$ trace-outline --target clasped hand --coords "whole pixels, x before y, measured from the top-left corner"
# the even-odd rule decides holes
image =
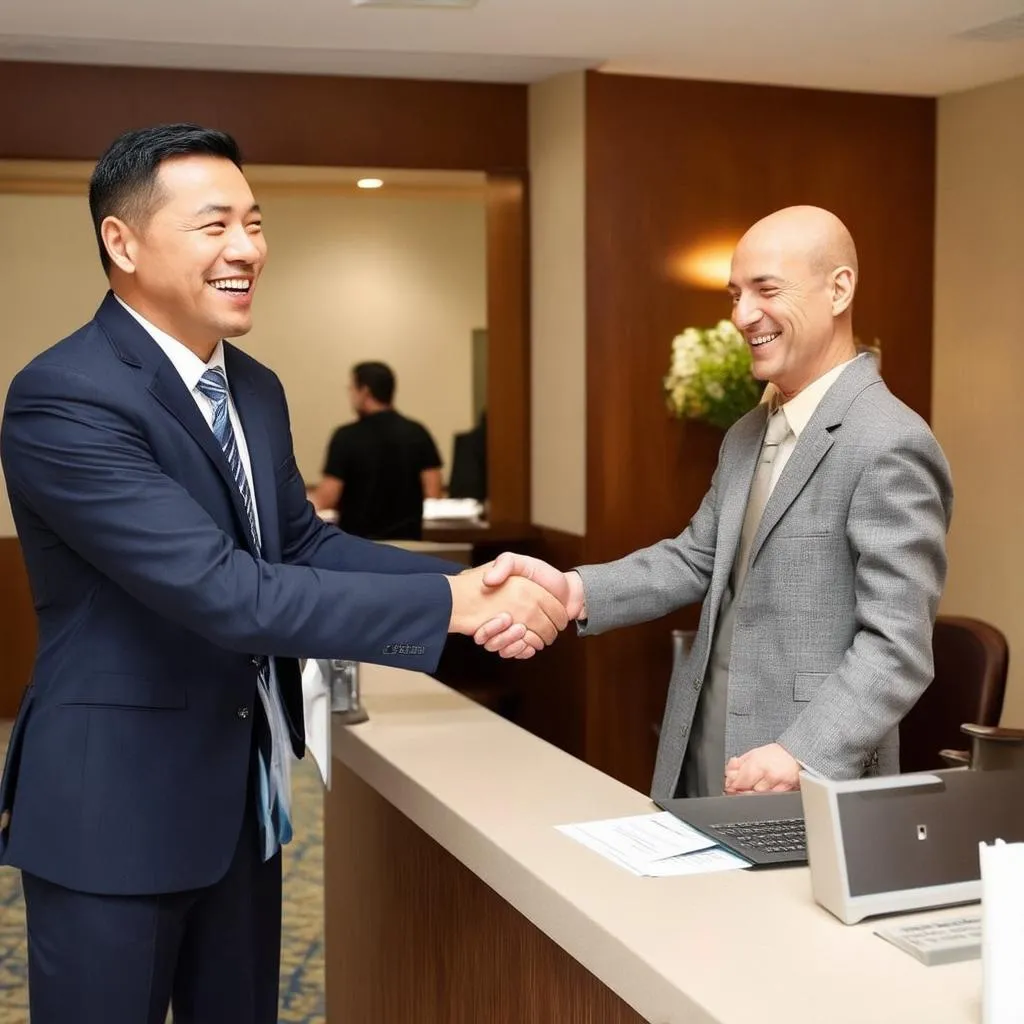
[[[577,573],[563,573],[541,560],[506,552],[493,562],[449,578],[454,598],[450,631],[474,636],[476,643],[504,658],[528,659],[554,641],[570,620],[581,617],[583,602],[582,582]]]
[[[785,792],[798,789],[801,764],[783,747],[776,742],[750,750],[741,756],[730,759],[726,765],[723,790],[727,794]]]

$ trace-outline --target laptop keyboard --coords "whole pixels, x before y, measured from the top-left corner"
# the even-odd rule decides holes
[[[803,818],[764,821],[718,824],[711,826],[715,831],[728,838],[730,842],[766,853],[805,853],[806,841]]]

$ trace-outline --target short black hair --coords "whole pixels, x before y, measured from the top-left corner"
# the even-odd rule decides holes
[[[166,160],[177,156],[200,155],[212,156],[229,160],[241,169],[242,157],[237,142],[227,133],[191,123],[174,123],[126,131],[112,143],[96,164],[89,184],[89,205],[104,271],[110,273],[111,261],[101,238],[101,226],[106,217],[113,216],[137,225],[144,225],[157,199],[157,178],[160,166]]]
[[[386,405],[392,405],[395,389],[395,376],[390,367],[381,362],[363,362],[353,366],[352,375],[357,387],[367,387],[374,399]]]

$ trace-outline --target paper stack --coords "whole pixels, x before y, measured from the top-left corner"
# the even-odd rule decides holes
[[[715,845],[713,841],[667,812],[559,826],[558,830],[636,875],[658,877],[695,874],[750,867],[749,862]]]

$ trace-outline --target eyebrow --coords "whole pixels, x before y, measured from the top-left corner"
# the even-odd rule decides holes
[[[225,215],[233,212],[233,207],[221,204],[209,203],[197,210],[195,216],[200,217],[212,214],[216,214]],[[259,205],[254,203],[247,212],[246,216],[261,212]]]
[[[781,284],[783,279],[773,274],[759,275],[751,280],[754,285],[760,285],[772,283],[777,284]],[[734,282],[730,280],[725,289],[730,292],[739,290],[740,286]]]

